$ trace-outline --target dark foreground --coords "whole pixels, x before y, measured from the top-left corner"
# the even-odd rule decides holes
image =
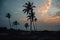
[[[31,31],[33,32],[19,30],[9,29],[9,30],[5,28],[0,28],[0,40],[60,40],[60,31]]]

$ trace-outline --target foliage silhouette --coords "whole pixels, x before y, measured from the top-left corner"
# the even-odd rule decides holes
[[[35,13],[33,12],[33,8],[35,8],[34,4],[33,6],[33,1],[32,3],[28,1],[28,3],[24,3],[26,4],[22,6],[26,8],[22,10],[24,11],[22,12],[27,13],[28,16],[27,17],[28,19],[26,20],[30,20],[30,30],[32,31],[33,22],[35,17]]]
[[[19,25],[19,24],[16,20],[15,22],[14,20],[13,25],[16,25],[16,29],[17,29],[17,25]]]
[[[27,31],[27,29],[28,25],[29,27],[28,23],[24,23],[26,24],[24,25]]]
[[[24,3],[26,4],[22,6],[26,8],[22,10],[24,11],[22,12],[29,14],[29,13],[33,7],[34,8],[36,7],[33,5],[33,1],[32,3],[28,1],[28,3]]]
[[[8,29],[4,27],[0,27],[0,40],[60,40],[60,31],[49,31],[47,30],[34,32],[33,30],[30,34],[30,31],[27,31],[27,32],[23,30],[18,30],[12,29]]]

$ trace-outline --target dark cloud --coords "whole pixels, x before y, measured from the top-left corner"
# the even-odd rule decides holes
[[[56,3],[57,8],[59,8],[60,10],[60,0],[57,0]]]
[[[59,2],[60,2],[60,0],[56,0]]]
[[[56,16],[60,16],[60,11],[58,12],[56,12]]]

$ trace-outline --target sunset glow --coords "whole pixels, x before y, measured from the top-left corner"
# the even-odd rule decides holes
[[[48,24],[48,23],[53,24],[51,23],[56,24],[60,24],[60,16],[56,16],[54,17],[46,18],[45,17],[44,22]]]
[[[36,6],[37,7],[33,8],[33,12],[36,14],[34,14],[37,19],[36,23],[37,29],[38,30],[47,30],[45,29],[50,30],[50,29],[53,30],[60,30],[60,0],[4,0],[0,0],[0,7],[1,5],[0,10],[0,26],[6,27],[9,28],[9,23],[8,19],[10,18],[6,18],[6,14],[9,13],[10,13],[11,17],[10,19],[11,23],[11,25],[14,21],[18,21],[20,25],[18,25],[18,28],[24,30],[25,30],[24,24],[27,23],[31,24],[30,23],[30,20],[26,20],[28,19],[27,16],[29,16],[30,12],[29,13],[28,15],[22,11],[24,8],[26,11],[26,8],[22,6],[25,6],[25,4],[28,5],[25,3],[28,3],[28,1],[30,2],[34,5],[32,6]],[[15,30],[15,25],[14,28]],[[28,28],[27,30],[29,30]],[[32,3],[32,2],[33,2],[34,3]],[[33,28],[32,27],[32,29],[33,29]]]
[[[45,13],[46,15],[51,6],[51,0],[46,0],[48,1],[44,4],[46,5],[44,5],[38,10],[41,14],[42,17],[43,15],[44,17]]]

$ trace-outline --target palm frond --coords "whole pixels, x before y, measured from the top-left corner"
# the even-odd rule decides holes
[[[36,6],[31,6],[34,8],[36,8]]]
[[[6,17],[9,18],[11,17],[11,14],[9,13],[7,13]]]
[[[28,3],[25,3],[25,5],[28,5]]]

